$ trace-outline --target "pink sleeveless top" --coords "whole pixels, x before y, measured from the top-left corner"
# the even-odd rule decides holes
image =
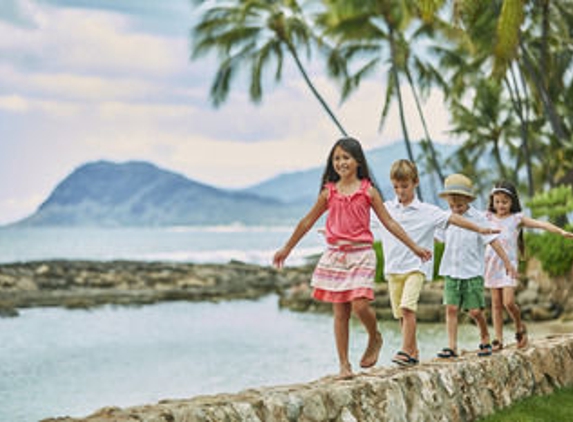
[[[337,191],[335,183],[329,182],[325,186],[328,190],[328,214],[326,222],[326,239],[328,244],[336,244],[341,241],[343,242],[364,243],[372,244],[374,239],[370,227],[370,218],[371,198],[367,190],[372,186],[370,180],[362,179],[360,187],[357,191],[350,195],[342,195]]]

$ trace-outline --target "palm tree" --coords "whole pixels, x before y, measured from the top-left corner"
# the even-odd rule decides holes
[[[552,186],[572,171],[573,149],[571,134],[571,122],[566,122],[570,113],[565,105],[572,86],[571,82],[573,3],[548,0],[539,1],[501,0],[482,2],[470,0],[456,0],[454,4],[455,27],[440,32],[447,38],[446,48],[442,43],[435,50],[441,58],[440,67],[442,74],[434,75],[436,82],[441,83],[453,110],[464,97],[473,96],[483,80],[492,76],[504,83],[504,90],[499,92],[513,108],[512,118],[519,122],[520,129],[503,140],[503,148],[515,157],[514,173],[524,166],[527,175],[529,194],[547,184]],[[434,0],[421,0],[429,9],[433,19],[439,20]],[[517,147],[513,138],[521,138],[521,144]],[[544,157],[543,163],[535,157]],[[481,116],[474,116],[478,122]],[[457,38],[447,37],[456,34]],[[497,40],[492,46],[491,40]]]
[[[343,136],[347,136],[347,132],[312,82],[302,62],[297,47],[304,48],[309,56],[312,46],[320,46],[320,41],[311,30],[307,23],[301,7],[296,0],[234,0],[232,1],[213,1],[203,2],[206,8],[192,32],[192,58],[196,59],[210,52],[217,52],[220,58],[219,65],[210,91],[213,104],[218,107],[226,100],[235,74],[244,66],[250,70],[250,80],[249,91],[251,100],[256,103],[261,100],[263,93],[262,82],[263,74],[273,61],[276,67],[274,73],[275,81],[281,81],[284,55],[290,56],[294,61],[305,82]]]
[[[422,31],[412,29],[417,10],[415,0],[394,0],[388,1],[366,0],[326,0],[326,10],[318,17],[318,23],[323,29],[326,36],[334,40],[336,46],[329,59],[329,70],[331,75],[343,81],[342,99],[346,100],[366,76],[373,75],[378,68],[385,69],[385,96],[380,115],[379,129],[383,128],[394,99],[397,103],[404,142],[409,159],[415,161],[408,128],[407,117],[403,99],[402,77],[410,88],[416,102],[416,109],[425,131],[425,143],[429,150],[431,166],[442,182],[444,178],[439,165],[437,155],[426,124],[421,106],[420,94],[412,76],[415,68],[420,75],[424,68],[424,61],[413,53],[417,35],[423,35]],[[412,34],[412,38],[408,39],[406,33]],[[417,194],[421,196],[420,189]]]

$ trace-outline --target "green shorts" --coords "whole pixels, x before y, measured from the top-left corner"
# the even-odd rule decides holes
[[[445,278],[444,291],[444,299],[443,303],[446,305],[453,305],[464,310],[479,309],[485,309],[484,284],[483,277],[480,276],[467,279],[459,279],[446,276]]]

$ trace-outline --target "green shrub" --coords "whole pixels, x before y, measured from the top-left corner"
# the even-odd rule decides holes
[[[540,260],[543,270],[553,277],[567,274],[571,269],[573,265],[573,241],[553,233],[545,232],[541,234],[531,233],[525,233],[525,241],[527,256],[534,256]],[[570,231],[571,227],[565,228]]]
[[[380,283],[385,281],[384,276],[384,259],[381,242],[376,240],[373,245],[374,250],[376,254],[377,259],[377,263],[375,279],[375,283]]]

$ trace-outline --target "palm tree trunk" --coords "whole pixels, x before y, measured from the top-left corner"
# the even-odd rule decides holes
[[[520,129],[522,141],[522,150],[524,155],[524,159],[528,183],[528,194],[531,198],[535,192],[534,187],[534,183],[532,169],[531,157],[529,149],[529,136],[528,121],[525,115],[524,103],[519,93],[518,85],[513,66],[509,70],[512,77],[513,83],[510,81],[508,77],[504,77],[504,81],[508,90],[513,107],[520,121]]]
[[[405,114],[402,97],[400,85],[399,76],[396,67],[392,65],[392,74],[395,80],[396,91],[399,109],[399,113],[402,130],[409,160],[413,163],[415,163],[411,144],[407,127],[405,119]],[[417,184],[416,191],[418,196],[421,202],[423,200],[420,183]]]
[[[553,130],[558,139],[563,145],[567,142],[568,136],[562,122],[559,117],[552,101],[544,86],[543,82],[536,71],[534,64],[528,52],[522,42],[520,40],[520,48],[523,60],[522,62],[524,69],[538,92],[540,97],[546,114]]]
[[[419,97],[412,79],[411,74],[408,68],[406,68],[405,71],[408,81],[414,97],[417,110],[419,116],[421,120],[425,135],[428,147],[430,151],[432,166],[434,170],[437,174],[440,181],[443,185],[444,179],[443,174],[438,163],[437,156],[432,140],[429,133],[423,111],[420,102]]]
[[[499,139],[494,139],[493,142],[493,151],[494,159],[497,164],[499,173],[501,175],[502,179],[507,179],[507,173],[505,167],[501,158],[501,155],[499,145]]]
[[[405,144],[409,160],[413,163],[415,163],[414,157],[410,140],[405,119],[405,115],[402,96],[398,71],[395,59],[396,55],[395,50],[394,29],[389,25],[389,31],[392,63],[391,68],[391,73],[394,80],[394,86],[396,87],[396,91],[399,108],[400,121]],[[421,190],[420,184],[419,182],[416,189],[418,197],[421,201],[423,200]]]
[[[303,66],[297,53],[295,48],[288,42],[286,44],[288,49],[295,61],[297,66],[305,81],[307,85],[320,103],[331,119],[335,124],[338,128],[342,135],[346,137],[348,134],[344,128],[326,102],[319,92],[317,90],[310,79]]]

